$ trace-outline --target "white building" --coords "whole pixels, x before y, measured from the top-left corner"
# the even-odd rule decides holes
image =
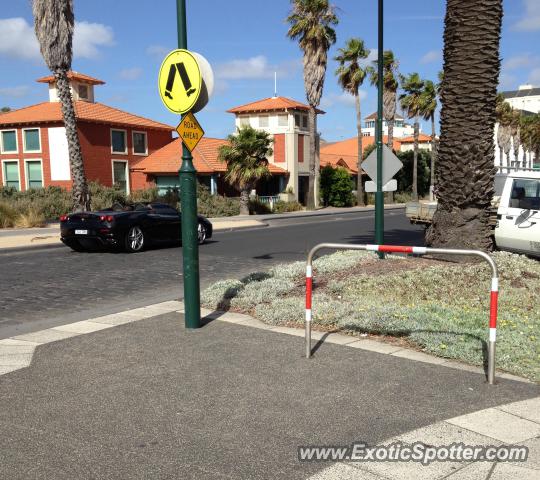
[[[529,85],[522,85],[516,90],[502,92],[503,97],[514,109],[522,111],[522,115],[530,115],[540,113],[540,88]],[[518,158],[515,158],[513,145],[510,152],[509,159],[505,157],[501,161],[500,149],[497,142],[497,135],[499,124],[497,123],[495,127],[495,166],[500,167],[532,168],[534,164],[533,154],[525,156],[524,150],[520,145],[519,149]]]
[[[414,126],[405,122],[403,116],[396,114],[394,122],[393,136],[397,138],[410,136],[414,134]],[[364,118],[363,136],[375,136],[375,132],[377,119],[377,112],[375,112]],[[383,135],[388,135],[388,122],[383,118]],[[421,133],[421,126],[420,131]]]

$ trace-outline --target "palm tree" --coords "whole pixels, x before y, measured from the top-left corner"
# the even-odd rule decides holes
[[[494,134],[497,87],[500,70],[500,41],[503,10],[502,0],[477,0],[473,2],[460,0],[447,0],[444,36],[444,74],[441,98],[441,131],[436,172],[436,188],[438,196],[438,206],[426,235],[426,244],[436,247],[454,247],[490,250],[493,245],[490,218],[491,203],[494,191]]]
[[[401,87],[404,91],[399,97],[401,107],[409,118],[414,118],[414,139],[413,172],[412,192],[413,200],[418,200],[417,175],[418,152],[419,132],[419,117],[423,114],[424,104],[424,82],[420,77],[418,73],[412,73],[407,76],[400,75]]]
[[[309,181],[307,199],[307,208],[311,210],[316,207],[315,182],[318,167],[317,130],[316,117],[322,95],[327,64],[328,49],[336,40],[336,33],[332,27],[338,24],[338,19],[335,13],[334,7],[329,4],[328,0],[292,0],[292,10],[286,20],[290,25],[287,35],[291,40],[297,40],[303,53],[304,84],[306,92],[306,97],[310,107],[309,112],[309,130],[310,134],[309,163]]]
[[[422,104],[421,113],[424,119],[430,121],[432,129],[431,142],[431,147],[430,188],[430,200],[433,201],[433,190],[435,182],[435,164],[437,151],[435,123],[435,113],[437,108],[438,86],[430,80],[426,80],[424,83],[424,90],[422,93]]]
[[[354,96],[355,100],[357,123],[358,156],[357,165],[358,170],[357,183],[357,204],[361,206],[365,206],[362,182],[362,171],[361,164],[363,160],[362,151],[362,136],[361,113],[359,90],[367,74],[367,69],[361,65],[362,60],[366,59],[370,53],[370,50],[365,48],[364,41],[359,38],[352,38],[347,41],[345,48],[339,48],[339,54],[334,58],[340,64],[336,72],[340,86],[347,92]]]
[[[240,215],[249,215],[249,194],[259,180],[270,176],[267,157],[273,154],[271,146],[273,140],[268,133],[264,131],[256,130],[250,126],[244,126],[239,128],[236,134],[232,134],[228,136],[228,144],[224,145],[219,148],[218,158],[227,164],[227,171],[225,175],[226,181],[240,190]]]
[[[520,132],[521,118],[521,114],[519,110],[513,110],[511,119],[510,123],[512,140],[515,164],[516,168],[520,166],[519,155],[519,149],[521,145],[521,141],[520,137],[521,131]]]
[[[86,179],[77,128],[75,113],[67,73],[71,69],[72,57],[72,42],[74,26],[73,0],[33,0],[33,10],[35,31],[45,63],[54,75],[66,131],[72,180],[73,184],[72,189],[73,207],[74,211],[90,210],[90,195]]]
[[[383,86],[383,118],[387,121],[388,129],[387,145],[392,151],[393,147],[393,132],[396,110],[398,83],[397,79],[399,63],[390,49],[383,52],[383,67],[384,71]],[[378,75],[377,60],[373,60],[373,65],[368,68],[371,85],[378,86]]]

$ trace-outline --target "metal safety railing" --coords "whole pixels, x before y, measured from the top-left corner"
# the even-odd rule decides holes
[[[312,266],[313,258],[316,252],[323,249],[360,250],[387,253],[397,253],[417,255],[435,254],[474,256],[479,257],[483,259],[490,265],[492,272],[489,321],[488,354],[488,383],[492,385],[495,379],[495,358],[496,330],[498,306],[498,274],[497,267],[493,259],[485,252],[474,250],[451,249],[386,245],[355,245],[331,243],[321,243],[312,248],[308,255],[306,271],[306,300],[305,323],[305,340],[306,358],[310,358],[312,354],[311,341],[312,306],[313,286],[313,270]]]

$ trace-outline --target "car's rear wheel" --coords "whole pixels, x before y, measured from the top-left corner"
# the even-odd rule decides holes
[[[145,245],[145,236],[143,231],[142,231],[141,227],[137,226],[132,226],[129,230],[126,236],[125,241],[125,247],[127,251],[133,253],[141,251]]]
[[[207,234],[205,226],[200,222],[198,224],[198,244],[201,245],[205,243]]]

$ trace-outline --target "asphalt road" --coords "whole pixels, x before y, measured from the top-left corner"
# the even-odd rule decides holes
[[[99,252],[95,253],[77,253],[63,248],[33,250],[17,253],[0,252],[0,338],[8,337],[149,304],[183,297],[183,289],[181,248],[176,247],[150,250],[137,254]],[[200,267],[202,288],[218,279],[229,278],[240,278],[250,272],[264,270],[273,264],[305,259],[310,248],[320,242],[373,243],[374,231],[373,212],[360,212],[352,214],[271,220],[268,227],[244,230],[217,232],[211,241],[200,248]],[[402,210],[392,210],[385,215],[385,243],[422,245],[424,228],[410,225]]]

